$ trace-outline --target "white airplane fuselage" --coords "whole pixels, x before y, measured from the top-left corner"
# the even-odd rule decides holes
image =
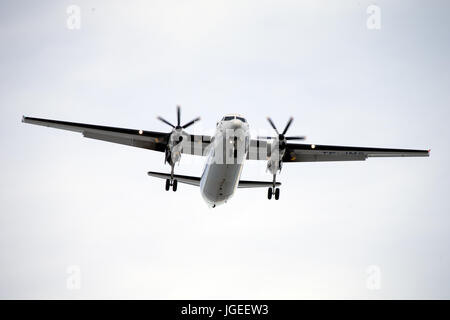
[[[230,115],[224,117],[222,121],[218,121],[216,132],[213,139],[208,153],[208,157],[200,182],[200,191],[203,198],[210,206],[214,207],[218,205],[226,203],[233,195],[238,185],[244,162],[247,156],[249,145],[249,126],[245,119],[237,115]],[[235,117],[231,120],[223,120],[232,117]]]

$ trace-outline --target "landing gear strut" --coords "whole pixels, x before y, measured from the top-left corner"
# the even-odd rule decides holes
[[[177,180],[175,179],[173,179],[174,173],[174,165],[172,165],[171,168],[171,177],[170,179],[166,179],[165,188],[166,191],[169,191],[171,186],[172,186],[172,189],[174,192],[177,191]]]
[[[274,194],[275,200],[278,200],[280,195],[280,189],[278,188],[276,188],[276,176],[274,173],[273,178],[273,187],[269,187],[268,190],[268,199],[271,200]]]

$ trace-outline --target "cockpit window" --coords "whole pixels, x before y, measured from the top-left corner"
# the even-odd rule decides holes
[[[226,116],[221,120],[224,121],[234,120],[236,118],[233,116]]]
[[[241,117],[237,117],[239,116],[235,117],[239,120],[240,120],[245,123],[246,123],[246,119]]]

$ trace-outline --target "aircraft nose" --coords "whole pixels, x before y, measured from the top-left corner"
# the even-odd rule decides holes
[[[237,119],[235,119],[231,121],[230,126],[231,129],[238,129],[242,127],[242,121]]]

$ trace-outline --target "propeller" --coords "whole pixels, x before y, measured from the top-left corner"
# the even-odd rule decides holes
[[[179,105],[177,105],[177,124],[176,126],[171,123],[160,116],[157,117],[157,119],[168,125],[177,130],[184,129],[188,128],[189,127],[202,118],[198,117],[190,121],[183,125],[181,125],[181,109]]]
[[[293,117],[290,117],[282,133],[280,133],[274,123],[270,117],[267,117],[267,119],[270,124],[277,134],[277,137],[269,137],[271,136],[266,137],[262,137],[258,136],[258,138],[263,139],[269,139],[267,140],[274,139],[278,139],[280,142],[280,146],[285,145],[285,141],[290,140],[303,140],[307,138],[304,136],[284,136],[287,132],[293,121]]]

